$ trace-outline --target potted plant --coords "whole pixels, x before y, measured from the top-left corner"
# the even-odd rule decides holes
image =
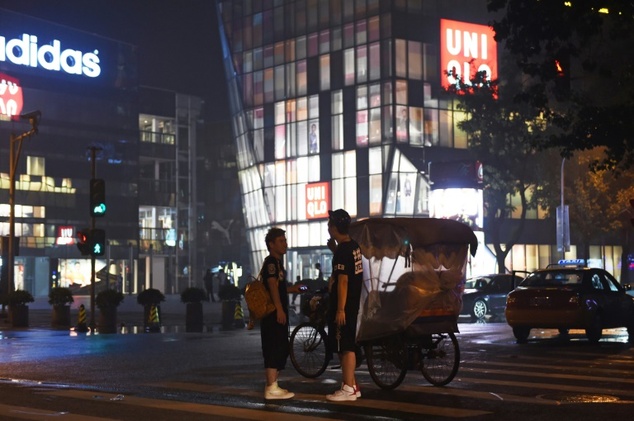
[[[95,299],[95,304],[100,311],[98,322],[98,327],[99,333],[117,333],[117,307],[120,305],[124,298],[122,293],[113,289],[107,289],[98,293]]]
[[[50,290],[48,297],[49,297],[48,303],[53,306],[52,321],[52,327],[70,327],[71,323],[70,312],[70,306],[74,301],[73,294],[69,288],[59,287],[55,287]]]
[[[138,294],[137,299],[137,303],[144,306],[144,328],[146,332],[160,332],[161,325],[160,320],[160,303],[165,301],[165,296],[160,290],[152,288],[148,288]]]
[[[16,290],[9,293],[6,298],[6,303],[9,308],[9,318],[13,327],[29,327],[29,322],[28,303],[34,302],[34,298],[31,293],[25,290]]]
[[[209,296],[204,289],[196,287],[189,287],[181,292],[181,302],[186,303],[186,332],[202,332],[204,324],[203,321],[203,312],[202,301],[209,301]]]

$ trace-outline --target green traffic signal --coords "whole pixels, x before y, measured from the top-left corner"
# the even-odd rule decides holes
[[[102,179],[90,179],[90,215],[93,217],[100,217],[104,216],[106,212],[105,189],[105,181]]]
[[[91,256],[103,256],[105,253],[105,231],[102,229],[93,229],[91,233]]]

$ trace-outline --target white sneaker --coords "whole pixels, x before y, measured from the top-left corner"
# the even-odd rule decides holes
[[[348,385],[344,384],[341,389],[336,391],[332,394],[326,395],[326,399],[330,401],[357,401],[356,389]]]
[[[361,392],[359,386],[355,384],[353,387],[354,388],[356,397],[359,398],[361,397]]]
[[[265,400],[272,400],[289,399],[294,397],[294,393],[288,391],[279,387],[277,382],[275,382],[270,386],[265,386],[264,395]]]

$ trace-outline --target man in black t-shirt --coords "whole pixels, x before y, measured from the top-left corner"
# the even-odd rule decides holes
[[[361,250],[357,242],[350,238],[348,231],[351,220],[349,215],[343,208],[329,212],[328,230],[331,237],[328,242],[328,247],[333,251],[332,274],[329,284],[330,298],[328,312],[328,334],[330,349],[339,353],[341,364],[343,382],[340,390],[326,396],[329,401],[353,401],[361,396],[354,374],[356,366],[356,329],[363,279],[363,270]]]

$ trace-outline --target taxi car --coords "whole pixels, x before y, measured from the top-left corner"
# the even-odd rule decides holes
[[[550,265],[546,268],[535,271],[525,278],[507,297],[505,314],[507,322],[511,327],[518,344],[526,341],[532,328],[554,328],[565,334],[571,329],[584,329],[588,341],[595,343],[599,341],[605,328],[627,327],[630,341],[634,340],[634,297],[628,295],[612,275],[605,270],[598,268],[589,268],[582,264],[571,264],[561,261],[556,265]]]
[[[506,303],[507,294],[514,289],[516,285],[523,281],[521,277],[510,274],[491,274],[471,278],[466,281],[462,298],[463,300],[462,309],[460,314],[469,315],[475,320],[481,319],[488,315],[494,316],[504,314]]]

